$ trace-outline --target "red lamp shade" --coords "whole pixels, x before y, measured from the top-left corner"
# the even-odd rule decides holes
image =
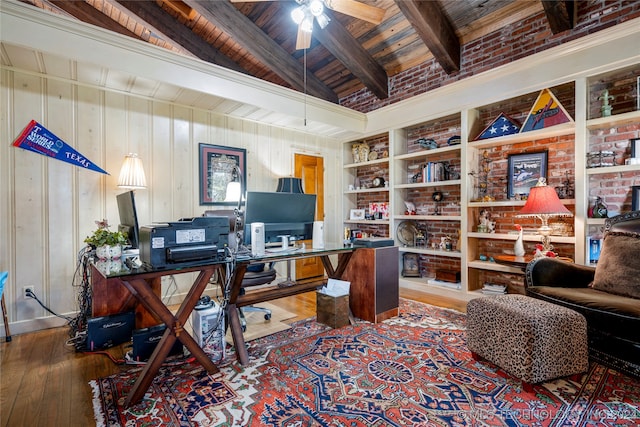
[[[527,216],[531,216],[535,217],[543,215],[552,216],[574,216],[562,203],[553,187],[550,187],[546,185],[538,185],[530,189],[530,193],[524,206],[517,216],[523,217]]]

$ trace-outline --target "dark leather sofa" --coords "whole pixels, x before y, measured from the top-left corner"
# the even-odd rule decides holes
[[[525,287],[527,295],[573,309],[584,315],[587,320],[590,358],[603,364],[640,379],[640,211],[636,211],[607,219],[605,223],[604,242],[598,263],[595,268],[550,258],[537,259],[527,265],[525,273]]]

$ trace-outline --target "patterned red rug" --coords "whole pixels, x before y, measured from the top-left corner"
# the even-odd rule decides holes
[[[532,392],[525,392],[518,380],[499,371],[493,364],[473,360],[465,344],[465,314],[403,299],[400,317],[376,325],[365,323],[334,330],[318,324],[312,319],[295,324],[291,329],[250,342],[250,364],[242,368],[235,360],[235,355],[231,350],[222,364],[220,373],[209,377],[197,363],[163,368],[141,403],[127,410],[122,409],[124,398],[137,377],[139,369],[92,381],[96,419],[99,426],[347,426],[635,426],[640,425],[640,382],[596,364],[576,382],[565,378],[535,386]]]

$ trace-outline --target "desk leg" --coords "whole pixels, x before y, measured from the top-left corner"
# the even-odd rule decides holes
[[[182,342],[209,373],[216,373],[218,369],[190,335],[182,328],[207,285],[215,267],[201,271],[175,316],[169,310],[158,296],[153,293],[146,281],[140,279],[122,282],[140,301],[147,308],[157,316],[168,326],[161,340],[156,347],[152,355],[127,397],[123,406],[127,407],[140,401],[144,395],[177,339]]]
[[[328,277],[335,279],[340,279],[344,273],[345,270],[354,252],[346,252],[338,255],[338,267],[334,270],[333,266],[329,257],[325,255],[320,257]]]

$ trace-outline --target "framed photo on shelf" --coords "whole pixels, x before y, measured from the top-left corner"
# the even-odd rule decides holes
[[[200,205],[237,205],[237,200],[226,201],[227,189],[229,182],[239,182],[241,191],[246,188],[246,150],[241,148],[229,147],[199,143],[199,169]]]
[[[635,139],[630,139],[631,157],[632,158],[640,158],[640,138],[633,138]]]
[[[365,209],[351,209],[350,211],[350,215],[349,219],[351,220],[355,220],[357,221],[366,219],[365,218]]]
[[[508,185],[508,198],[513,200],[517,196],[528,195],[531,188],[535,186],[541,177],[547,178],[548,151],[516,154],[509,154],[508,159],[507,179]]]
[[[403,277],[421,277],[420,266],[420,259],[419,254],[406,252],[403,255],[403,267],[401,273]]]
[[[632,186],[632,211],[635,211],[640,210],[640,186]]]

